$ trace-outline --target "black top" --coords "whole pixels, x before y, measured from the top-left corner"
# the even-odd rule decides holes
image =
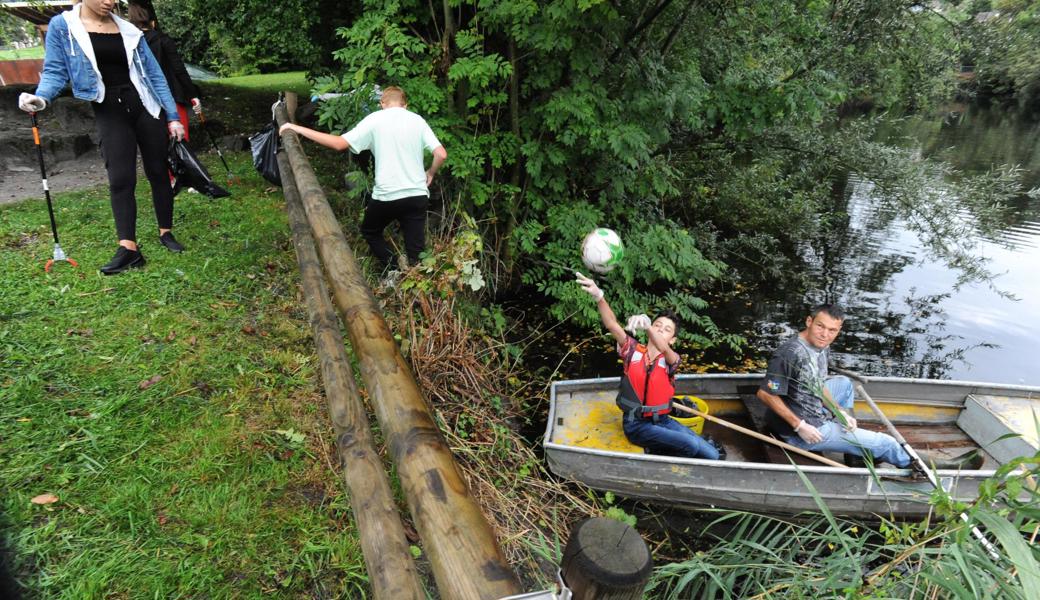
[[[169,36],[162,32],[151,28],[143,33],[150,49],[157,60],[164,74],[176,104],[189,105],[191,98],[200,97],[200,91],[191,79],[180,56],[175,43]]]
[[[104,85],[108,87],[127,85],[131,83],[125,47],[120,33],[107,33],[89,32],[91,42]]]

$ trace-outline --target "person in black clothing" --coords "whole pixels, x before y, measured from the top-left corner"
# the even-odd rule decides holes
[[[189,104],[196,115],[201,114],[202,108],[200,90],[190,77],[173,39],[154,26],[155,22],[147,8],[138,4],[130,4],[128,10],[128,20],[142,31],[151,50],[158,62],[165,76],[173,97],[177,105],[179,119],[185,129],[185,141],[190,138],[188,108]]]
[[[136,242],[137,207],[135,198],[137,150],[140,149],[144,171],[150,183],[161,244],[175,253],[184,249],[173,236],[173,194],[167,178],[167,136],[183,140],[184,129],[177,117],[177,108],[162,72],[139,29],[114,14],[115,0],[83,0],[71,9],[52,18],[48,26],[43,72],[35,94],[22,93],[19,98],[19,107],[26,112],[40,112],[71,82],[73,97],[92,102],[102,155],[108,172],[111,201],[119,244],[115,257],[99,269],[107,276],[144,266],[145,260]]]

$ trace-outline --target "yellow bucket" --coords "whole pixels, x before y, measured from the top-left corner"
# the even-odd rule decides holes
[[[681,424],[688,427],[693,431],[699,435],[703,434],[704,418],[699,416],[693,416],[683,411],[673,408],[671,412],[671,417]],[[673,403],[680,403],[691,407],[705,414],[709,414],[709,407],[706,401],[698,397],[690,395],[673,396]]]

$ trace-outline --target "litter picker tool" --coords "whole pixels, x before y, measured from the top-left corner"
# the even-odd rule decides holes
[[[43,153],[37,120],[35,111],[30,113],[32,125],[32,130],[38,157],[43,187],[47,204],[52,232],[54,241],[53,258],[47,261],[45,267],[45,271],[49,273],[56,262],[64,261],[69,263],[74,267],[78,267],[78,263],[74,260],[68,257],[60,246],[56,222],[46,173]]]
[[[203,112],[197,114],[202,125],[202,129],[206,131],[207,136],[216,151],[226,170],[229,185],[238,183],[238,179],[233,175],[227,162],[215,139],[207,126],[207,122]]]

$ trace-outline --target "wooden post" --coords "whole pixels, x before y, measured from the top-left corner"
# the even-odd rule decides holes
[[[326,271],[335,302],[343,319],[374,410],[394,461],[405,497],[428,556],[441,598],[462,599],[495,599],[519,593],[519,583],[499,547],[489,523],[472,497],[430,410],[401,354],[307,159],[296,133],[286,132],[282,138],[313,234]],[[281,105],[277,111],[277,121],[282,125],[288,116]]]
[[[296,123],[296,115],[298,103],[298,98],[296,93],[291,91],[286,91],[284,94],[284,101],[289,121]]]
[[[641,600],[652,570],[652,558],[646,544],[635,529],[617,520],[601,517],[584,519],[574,527],[565,548],[561,567],[564,581],[572,593],[574,600]]]
[[[367,414],[358,393],[340,329],[340,324],[329,297],[321,267],[292,172],[284,152],[278,152],[278,161],[291,231],[301,274],[301,282],[320,362],[326,398],[337,441],[337,451],[359,533],[363,553],[374,597],[380,600],[414,599],[425,600],[426,596],[416,569],[382,461],[374,445]]]

